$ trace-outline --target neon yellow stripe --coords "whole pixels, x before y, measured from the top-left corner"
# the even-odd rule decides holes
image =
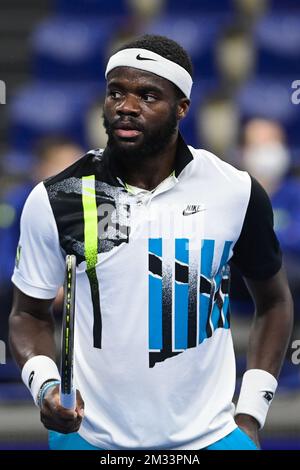
[[[82,177],[82,198],[84,218],[84,235],[85,255],[87,266],[87,270],[94,268],[97,263],[98,234],[97,206],[96,204],[95,181],[95,176],[93,175]]]
[[[125,187],[127,191],[128,192],[134,194],[134,192],[131,185],[130,185],[126,183],[125,182]]]

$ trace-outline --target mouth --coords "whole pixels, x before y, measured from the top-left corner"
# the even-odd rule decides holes
[[[114,133],[119,137],[122,138],[127,139],[131,139],[136,137],[140,135],[141,133],[141,131],[133,129],[123,129],[119,128],[121,129],[115,129]]]
[[[139,136],[142,132],[141,130],[137,128],[134,124],[130,123],[119,123],[121,124],[116,124],[114,127],[114,132],[119,138],[126,139],[133,139]]]

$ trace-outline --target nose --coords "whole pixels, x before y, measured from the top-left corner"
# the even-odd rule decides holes
[[[118,105],[116,109],[117,113],[120,115],[131,115],[138,116],[140,113],[140,106],[139,101],[137,97],[131,94],[126,94],[122,100]]]

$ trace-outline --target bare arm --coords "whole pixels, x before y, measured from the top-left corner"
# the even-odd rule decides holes
[[[54,299],[50,300],[41,300],[30,297],[21,292],[18,288],[14,288],[14,297],[12,310],[9,321],[10,327],[10,344],[11,350],[19,367],[22,368],[27,360],[37,355],[45,355],[55,360],[54,322],[51,312],[51,307]],[[45,394],[41,409],[41,420],[46,428],[63,433],[70,433],[78,431],[81,424],[84,412],[84,403],[79,391],[77,389],[77,401],[75,411],[67,410],[60,405],[59,390],[59,386],[53,386]]]
[[[264,369],[276,377],[279,375],[289,342],[293,325],[293,302],[284,271],[281,269],[276,275],[265,281],[260,281],[246,280],[247,286],[253,298],[256,308],[254,320],[251,329],[248,349],[247,360],[248,369],[253,368]]]
[[[269,279],[262,281],[257,281],[245,279],[248,288],[254,301],[256,307],[254,320],[251,327],[247,357],[247,369],[263,369],[278,378],[289,342],[293,325],[293,302],[284,271],[282,268],[276,275]],[[254,418],[248,415],[240,414],[236,416],[236,423],[245,430],[255,442],[258,442],[258,423]]]
[[[24,294],[15,286],[14,293],[13,305],[9,320],[10,333],[9,334],[10,346],[13,356],[21,369],[26,361],[32,357],[40,354],[48,356],[55,360],[54,323],[51,311],[51,307],[54,299],[46,300],[35,299]]]

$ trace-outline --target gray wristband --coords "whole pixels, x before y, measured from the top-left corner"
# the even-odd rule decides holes
[[[49,380],[43,383],[38,393],[37,400],[37,405],[41,408],[46,391],[50,388],[60,384],[60,381],[55,379],[51,380]]]

